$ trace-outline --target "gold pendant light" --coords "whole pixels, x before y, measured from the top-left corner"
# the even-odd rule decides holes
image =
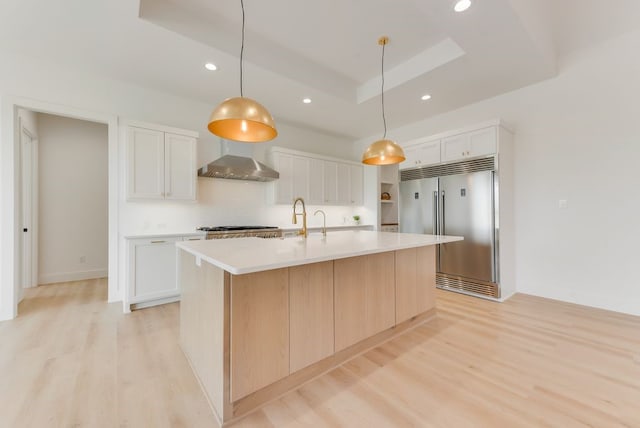
[[[371,144],[364,153],[362,159],[362,163],[370,165],[387,165],[400,163],[406,159],[402,148],[395,142],[386,138],[387,130],[384,103],[384,49],[389,40],[387,36],[383,36],[378,39],[378,44],[382,46],[382,84],[381,95],[382,115],[384,127],[384,134],[382,139]]]
[[[242,16],[242,40],[240,56],[240,97],[229,98],[225,100],[213,110],[208,124],[208,128],[210,132],[225,139],[244,142],[263,142],[271,140],[277,136],[277,132],[273,118],[266,108],[256,101],[243,96],[243,58],[245,30],[245,14],[243,0],[241,0]]]

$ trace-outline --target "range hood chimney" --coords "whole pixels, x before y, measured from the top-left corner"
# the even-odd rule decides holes
[[[251,158],[251,145],[246,143],[238,143],[221,140],[221,150],[222,156],[216,160],[206,165],[198,170],[198,176],[206,177],[254,181],[271,181],[279,178],[279,173],[266,165]]]

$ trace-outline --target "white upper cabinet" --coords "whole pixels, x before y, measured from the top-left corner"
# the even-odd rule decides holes
[[[444,162],[492,154],[496,153],[497,147],[497,136],[495,127],[486,128],[456,135],[442,139],[441,152],[442,150],[442,160]]]
[[[309,158],[309,171],[308,175],[309,181],[309,194],[308,203],[311,205],[320,205],[324,204],[324,161],[320,159]]]
[[[196,190],[197,170],[196,165],[197,143],[196,134],[187,131],[183,134],[168,132],[159,127],[155,130],[151,127],[127,126],[127,200],[164,199],[171,200],[196,201]]]
[[[164,133],[160,131],[130,127],[128,131],[128,178],[127,195],[128,199],[164,199]]]
[[[274,195],[273,201],[277,204],[291,204],[296,197],[303,197],[307,205],[362,205],[364,200],[363,193],[363,168],[359,163],[335,160],[319,155],[280,148],[271,149],[270,158],[273,166],[280,173],[280,178],[273,183]]]
[[[309,168],[309,159],[298,157],[293,157],[292,162],[292,168],[294,180],[292,180],[293,196],[294,199],[300,197],[306,200],[308,199],[309,192],[308,188],[309,184],[309,176],[308,172]]]
[[[400,169],[406,169],[440,163],[441,161],[441,144],[440,140],[435,140],[408,147],[405,150],[405,161],[400,164]]]
[[[338,205],[338,183],[337,162],[331,161],[324,161],[324,203],[328,205]],[[347,183],[342,183],[343,185]]]
[[[166,132],[164,137],[165,191],[165,199],[194,201],[196,198],[196,178],[197,174],[196,165],[196,139],[192,137],[167,133]]]
[[[278,180],[276,180],[275,195],[275,203],[280,204],[288,204],[293,203],[294,198],[293,187],[293,156],[286,154],[280,154],[274,158],[274,168],[278,171],[280,176]]]
[[[337,205],[351,205],[351,173],[350,169],[351,165],[342,163],[338,163],[337,166]]]
[[[350,193],[350,205],[354,205],[358,206],[363,205],[364,201],[364,187],[363,189],[364,182],[363,173],[364,173],[362,165],[350,165],[350,182],[351,186]]]

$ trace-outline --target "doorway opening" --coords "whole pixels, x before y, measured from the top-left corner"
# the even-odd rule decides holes
[[[26,289],[40,285],[103,278],[108,277],[108,128],[106,124],[20,109],[18,113],[20,138],[21,192],[21,266],[22,286],[18,291],[18,300],[22,299]]]
[[[18,315],[18,303],[26,289],[39,283],[45,268],[37,269],[43,262],[40,252],[42,230],[38,227],[40,220],[34,221],[33,212],[39,212],[41,217],[49,215],[39,206],[43,192],[39,185],[43,180],[23,180],[23,161],[32,171],[30,177],[38,174],[43,162],[39,158],[42,142],[33,125],[23,133],[23,123],[18,111],[29,111],[32,115],[41,114],[57,116],[59,120],[76,120],[93,123],[107,129],[106,147],[107,193],[107,210],[107,226],[100,229],[107,232],[107,284],[108,302],[122,301],[122,290],[119,284],[118,205],[119,174],[118,141],[118,120],[116,116],[18,97],[4,96],[1,100],[0,131],[2,176],[0,198],[0,212],[2,219],[0,226],[0,314],[0,320],[12,319]],[[77,275],[84,273],[85,277],[105,270],[103,264],[97,268],[91,265],[96,257],[91,253],[78,252],[77,245],[70,250],[64,246],[80,234],[79,228],[71,230],[57,248],[74,255],[75,264],[85,265],[85,270],[48,272],[52,274],[44,282],[56,282],[56,274],[71,273]],[[90,180],[76,178],[69,187],[76,190]],[[31,214],[23,205],[23,199],[30,202]],[[83,238],[95,232],[95,228],[91,233],[83,232]],[[31,235],[31,239],[25,239],[22,234]]]

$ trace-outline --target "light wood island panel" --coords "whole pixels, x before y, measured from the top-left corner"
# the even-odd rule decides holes
[[[235,401],[288,375],[289,375],[289,277],[288,269],[282,268],[263,272],[231,276],[231,333],[230,337],[231,355],[231,400]]]
[[[402,255],[396,264],[397,252],[392,251],[244,274],[233,275],[179,248],[179,276],[183,292],[181,324],[182,345],[218,419],[223,426],[363,352],[431,318],[435,313],[432,307],[426,307],[427,298],[419,304],[413,303],[412,310],[425,309],[398,323],[396,309],[397,284],[407,279],[413,300],[419,299],[417,278],[423,276],[418,261],[418,249]],[[422,254],[431,258],[421,262],[435,269],[434,252]],[[430,291],[435,290],[435,275],[431,275]],[[398,269],[412,271],[408,274],[399,274]]]
[[[212,405],[217,408],[222,409],[228,397],[225,397],[225,384],[228,388],[228,379],[225,380],[225,364],[224,351],[227,347],[228,337],[228,321],[225,294],[228,300],[228,284],[225,286],[224,271],[202,261],[199,266],[196,262],[196,256],[180,250],[178,264],[181,275],[182,292],[181,296],[180,327],[181,345],[193,369],[197,372],[202,387],[205,391]]]
[[[334,261],[335,310],[336,316],[336,330],[335,347],[336,351],[344,349],[395,324],[394,283],[394,251],[366,256],[354,257]]]
[[[329,356],[334,353],[334,312],[333,261],[298,266],[289,268],[290,304],[290,371],[294,372]]]
[[[436,270],[435,264],[425,263],[424,260],[435,259],[435,246],[414,248],[396,251],[395,261],[396,307],[396,324],[405,321],[433,307],[435,303],[435,291],[434,287]]]

